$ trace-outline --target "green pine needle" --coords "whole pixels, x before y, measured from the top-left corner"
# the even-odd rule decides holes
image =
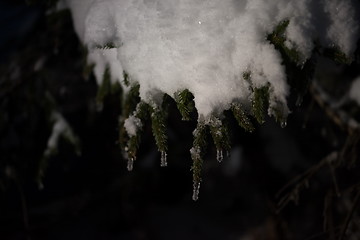
[[[302,64],[301,61],[302,57],[301,53],[294,48],[288,48],[285,44],[286,39],[285,34],[285,32],[289,24],[289,20],[285,20],[278,24],[278,25],[273,32],[269,34],[267,38],[275,47],[275,48],[279,50],[283,57],[285,57],[287,61],[288,60],[297,64]]]
[[[244,111],[243,108],[240,103],[234,103],[233,105],[232,103],[231,109],[235,118],[237,121],[240,127],[242,127],[245,131],[249,132],[253,132],[254,131],[254,127],[250,120]]]
[[[191,118],[190,114],[194,111],[195,107],[194,100],[193,102],[194,97],[192,93],[188,90],[186,89],[184,90],[179,92],[175,94],[175,100],[179,111],[182,116],[182,120],[188,121],[192,119]]]
[[[117,47],[114,43],[110,42],[108,43],[107,43],[103,45],[96,45],[95,48],[100,49],[110,49],[117,48]]]
[[[139,127],[141,128],[137,128],[137,131],[135,136],[131,136],[129,140],[127,142],[127,148],[128,158],[135,159],[136,159],[137,153],[141,140],[142,133],[143,129],[143,127]],[[139,118],[143,126],[149,117],[150,106],[146,103],[142,101],[141,101],[137,104],[135,112],[134,113],[134,117]]]
[[[104,99],[107,95],[111,93],[111,87],[112,89],[111,83],[111,79],[110,70],[108,66],[107,66],[103,75],[103,80],[101,84],[99,89],[98,90],[96,98],[96,102],[99,104],[102,104],[104,100]]]
[[[265,121],[265,115],[268,108],[269,102],[269,85],[263,87],[257,88],[254,89],[254,95],[253,99],[252,106],[253,113],[258,123],[263,124]]]
[[[275,121],[281,125],[281,127],[285,127],[287,124],[287,110],[283,103],[277,102],[275,106],[271,108],[271,116],[272,114],[275,118]]]
[[[342,52],[340,48],[336,46],[333,47],[324,49],[324,56],[329,58],[338,64],[344,64],[348,65],[353,61],[343,52]]]
[[[198,200],[199,191],[200,187],[201,180],[201,174],[203,162],[203,157],[207,143],[207,125],[202,121],[198,121],[197,127],[196,128],[193,133],[194,137],[193,147],[190,151],[191,153],[191,157],[193,161],[193,166],[192,164],[191,170],[193,174],[193,194],[192,198],[194,201]]]
[[[153,109],[153,111],[151,115],[152,127],[153,136],[154,136],[158,150],[161,152],[166,152],[167,150],[167,143],[166,124],[165,117],[163,111],[160,109]]]
[[[217,151],[222,153],[222,151],[229,151],[231,147],[230,145],[230,141],[229,132],[227,125],[222,121],[218,118],[214,117],[210,120],[209,126],[210,128],[210,132],[217,150]],[[218,158],[218,162],[219,161],[223,160]]]

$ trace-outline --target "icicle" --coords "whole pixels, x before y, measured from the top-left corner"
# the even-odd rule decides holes
[[[164,167],[168,166],[167,165],[167,153],[165,151],[161,151],[161,165],[159,166]]]
[[[194,182],[193,185],[193,192],[192,199],[193,201],[197,201],[199,197],[200,186],[200,182]]]
[[[132,157],[128,159],[127,165],[127,169],[128,171],[132,171],[133,169],[133,164],[135,159]]]
[[[220,164],[222,162],[224,158],[223,155],[223,150],[217,149],[217,160]]]

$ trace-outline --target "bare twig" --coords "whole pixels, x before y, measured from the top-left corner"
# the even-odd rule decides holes
[[[337,160],[338,158],[338,152],[334,151],[321,160],[320,162],[307,170],[304,173],[297,176],[286,184],[277,194],[276,196],[278,199],[280,195],[292,186],[293,186],[293,189],[287,194],[281,198],[278,204],[278,211],[276,212],[280,212],[291,200],[297,201],[300,190],[308,186],[310,178],[314,175],[323,167],[327,164],[331,164]]]
[[[340,234],[339,240],[343,240],[344,238],[349,225],[355,211],[358,204],[360,200],[360,191],[359,188],[356,195],[352,206],[351,209],[346,217],[346,218],[345,222],[341,231],[341,236]]]
[[[332,209],[333,207],[333,199],[334,195],[332,190],[329,190],[324,200],[324,214],[323,212],[324,220],[324,233],[329,232],[329,239],[331,240],[335,240],[335,235],[334,222]]]
[[[346,131],[350,134],[359,130],[360,128],[360,123],[350,116],[340,108],[345,101],[343,99],[336,103],[327,94],[314,80],[310,86],[309,90],[313,98],[318,104],[325,112],[332,121],[342,129]]]

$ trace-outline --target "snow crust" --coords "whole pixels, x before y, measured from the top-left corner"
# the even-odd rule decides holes
[[[90,50],[89,61],[95,64],[95,75],[100,84],[106,65],[110,67],[113,82],[119,81],[124,88],[123,70],[129,74],[131,84],[140,83],[140,98],[149,103],[157,102],[158,93],[166,93],[173,97],[177,91],[187,89],[194,94],[195,105],[200,116],[209,116],[229,108],[232,101],[240,101],[248,105],[252,96],[251,88],[264,86],[269,83],[271,87],[270,98],[273,104],[276,101],[286,103],[286,98],[289,92],[284,68],[280,54],[266,38],[278,24],[285,20],[289,20],[289,25],[286,31],[287,46],[295,48],[302,53],[303,61],[310,57],[315,40],[324,46],[339,46],[345,54],[351,56],[355,49],[358,37],[358,22],[354,7],[355,1],[347,0],[272,0],[156,0],[66,0],[68,6],[72,12],[75,28],[79,37]],[[251,72],[251,82],[243,78],[243,72]],[[99,49],[98,46],[104,46],[110,43],[117,47],[109,49]]]
[[[133,115],[130,115],[124,122],[124,126],[127,132],[129,137],[136,136],[137,132],[140,127],[140,129],[142,128],[142,124],[141,120]]]

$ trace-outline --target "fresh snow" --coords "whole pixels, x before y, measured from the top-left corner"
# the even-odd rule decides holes
[[[52,131],[50,137],[48,138],[47,147],[45,151],[44,152],[44,156],[47,157],[57,151],[58,144],[60,137],[63,137],[70,141],[70,142],[76,146],[78,144],[78,140],[71,128],[65,119],[62,115],[62,114],[56,111],[53,111],[51,115],[51,119],[54,123],[53,124]]]
[[[289,92],[289,88],[286,82],[286,75],[280,54],[266,38],[278,24],[285,20],[289,20],[289,25],[286,31],[286,45],[302,53],[302,62],[310,57],[315,40],[325,47],[338,46],[348,57],[353,55],[358,37],[358,25],[356,13],[354,9],[355,1],[347,0],[272,0],[156,0],[65,0],[72,13],[76,32],[81,40],[89,49],[89,63],[95,64],[95,75],[100,85],[106,67],[110,68],[112,82],[118,81],[125,88],[123,70],[129,75],[131,84],[140,83],[140,96],[143,101],[154,104],[158,103],[159,92],[174,96],[176,92],[186,89],[193,93],[196,108],[200,116],[208,117],[230,108],[231,102],[238,101],[249,106],[253,88],[264,86],[269,83],[271,87],[270,97],[271,105],[281,101],[286,107],[286,98]],[[243,72],[251,72],[251,82],[243,79]],[[110,43],[117,47],[109,49],[98,49]],[[134,132],[129,124],[127,128],[130,135]]]
[[[131,115],[125,120],[124,125],[124,127],[127,132],[128,136],[131,137],[136,136],[137,134],[138,129],[140,129],[142,128],[142,124],[141,120],[133,115]]]

